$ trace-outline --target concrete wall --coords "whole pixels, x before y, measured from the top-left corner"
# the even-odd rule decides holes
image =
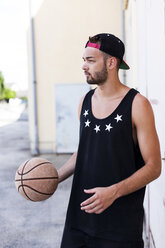
[[[72,83],[84,83],[85,79],[81,69],[83,62],[82,57],[85,44],[89,36],[102,32],[108,32],[113,33],[122,38],[122,30],[121,0],[104,0],[104,4],[101,4],[99,0],[59,0],[43,0],[41,5],[34,17],[35,43],[36,69],[37,93],[37,108],[38,126],[39,148],[40,152],[56,152],[55,104],[55,84]],[[31,110],[30,113],[30,126],[31,148],[34,146],[34,142],[33,115]],[[30,85],[30,96],[32,96],[32,88]],[[30,79],[28,84],[32,85],[32,81]]]

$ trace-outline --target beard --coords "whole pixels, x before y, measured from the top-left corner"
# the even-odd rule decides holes
[[[103,85],[107,79],[108,75],[108,74],[105,64],[103,68],[101,71],[97,72],[95,72],[93,76],[89,73],[87,79],[87,83],[91,85],[95,84],[98,85]]]

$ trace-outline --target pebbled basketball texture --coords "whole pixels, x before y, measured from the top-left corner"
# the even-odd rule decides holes
[[[26,161],[20,165],[16,173],[15,178],[15,184],[18,191],[22,196],[28,200],[35,201],[42,201],[47,199],[54,193],[57,188],[58,184],[58,175],[57,171],[55,167],[51,162],[47,160],[42,158],[37,157]]]

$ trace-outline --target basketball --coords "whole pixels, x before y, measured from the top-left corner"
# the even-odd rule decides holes
[[[22,196],[28,200],[33,201],[42,201],[47,199],[54,193],[57,188],[58,184],[58,174],[56,169],[53,164],[49,161],[45,159],[37,157],[26,161],[20,165],[16,173],[15,178],[15,184],[18,191]]]

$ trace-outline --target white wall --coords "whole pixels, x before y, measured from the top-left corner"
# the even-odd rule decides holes
[[[130,81],[135,80],[138,90],[149,99],[153,108],[155,117],[156,125],[160,141],[162,158],[165,157],[165,83],[165,60],[164,62],[165,54],[165,0],[137,0],[139,1],[130,0],[128,8],[126,11],[126,25],[127,57],[131,60],[127,62],[133,64],[133,58],[136,58],[136,62],[137,68],[132,71],[127,73],[127,79]],[[147,224],[149,224],[148,233],[150,243],[149,247],[164,248],[165,246],[165,230],[164,226],[165,218],[165,174],[164,161],[161,177],[149,185],[148,190],[149,201],[146,201],[145,207],[147,214]],[[135,37],[137,42],[134,43]],[[134,14],[136,10],[136,16]]]

